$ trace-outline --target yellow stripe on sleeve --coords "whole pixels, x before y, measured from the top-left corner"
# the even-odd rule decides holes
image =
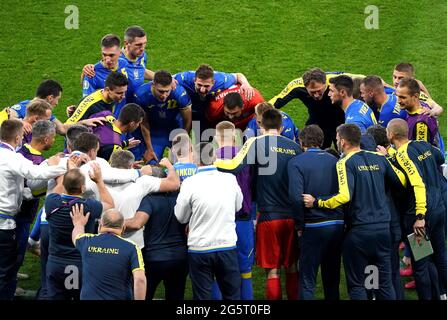
[[[139,267],[133,270],[132,272],[136,270],[140,270],[144,271],[145,269],[144,262],[141,249],[135,244],[135,248],[137,252],[138,262]]]
[[[76,109],[72,116],[64,123],[67,124],[74,124],[80,121],[89,108],[95,103],[104,99],[102,95],[101,90],[99,90],[84,98]]]
[[[326,200],[318,199],[318,207],[323,208],[333,209],[338,207],[350,201],[350,195],[348,183],[347,171],[346,166],[346,161],[353,155],[351,154],[338,161],[336,166],[338,179],[339,190],[338,194]]]
[[[87,237],[92,238],[90,237],[94,237],[97,235],[89,233],[83,233],[85,234],[80,234],[76,237],[75,241],[76,241],[82,238]]]
[[[414,188],[414,191],[416,203],[416,214],[425,214],[427,209],[426,208],[426,188],[421,176],[420,175],[416,166],[413,161],[409,157],[407,149],[410,142],[409,142],[404,145],[400,147],[396,155],[396,159],[407,175],[411,186]]]
[[[278,99],[282,99],[291,93],[291,91],[292,91],[297,88],[304,87],[304,82],[302,78],[298,78],[293,80],[280,92],[280,93],[269,100],[268,102],[274,105]]]
[[[234,170],[242,164],[244,160],[247,156],[251,147],[252,147],[254,142],[261,137],[253,137],[248,139],[240,150],[233,159],[226,160],[222,159],[217,159],[214,163],[214,165],[218,168],[230,171]]]

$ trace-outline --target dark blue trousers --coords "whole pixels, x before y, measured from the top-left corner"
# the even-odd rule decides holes
[[[48,299],[48,295],[46,281],[46,269],[48,258],[49,236],[49,225],[41,222],[40,227],[40,249],[41,255],[40,253],[41,273],[41,286],[37,294],[37,300],[44,300]]]
[[[0,230],[0,300],[12,300],[14,297],[17,280],[16,281],[17,273],[17,262],[18,246],[16,236],[16,229],[10,230]]]
[[[301,239],[301,246],[299,263],[300,277],[300,291],[301,299],[306,300],[313,300],[316,283],[319,268],[321,265],[321,274],[325,298],[328,300],[339,300],[339,294],[340,275],[341,259],[341,250],[343,239],[344,224],[335,224],[331,225],[311,228],[306,226]]]
[[[400,260],[399,249],[400,241],[401,240],[392,242],[391,249],[391,255],[392,281],[393,285],[396,295],[396,299],[399,300],[404,300],[404,289],[402,285],[400,274]]]
[[[431,242],[434,254],[414,262],[414,257],[412,253],[411,256],[414,276],[416,283],[416,289],[420,300],[438,300],[440,292],[439,287],[439,282],[444,285],[444,288],[447,288],[447,252],[445,246],[445,210],[443,206],[436,211],[427,212],[426,217],[426,232]],[[413,233],[413,227],[415,220],[415,215],[406,215],[404,218],[404,224],[406,235]],[[437,273],[432,270],[431,263],[434,263]],[[409,245],[408,240],[406,240],[406,245]],[[440,279],[436,278],[437,275]]]
[[[152,261],[144,259],[147,281],[147,285],[146,300],[152,300],[159,284],[163,282],[165,290],[165,300],[184,300],[184,295],[186,283],[186,279],[188,274],[188,263],[187,259],[162,261]]]
[[[53,260],[49,257],[46,268],[46,274],[47,298],[50,300],[80,300],[80,292],[82,281],[82,266],[81,262],[77,262],[67,261],[66,262]],[[67,278],[71,275],[66,271],[68,271],[67,267],[71,267],[72,266],[77,267],[78,274],[77,283],[77,287],[70,286],[69,288],[67,285]]]
[[[353,300],[367,300],[367,289],[371,289],[366,286],[368,279],[371,280],[370,276],[374,274],[374,269],[379,273],[375,275],[378,286],[373,288],[377,299],[380,300],[395,300],[396,297],[392,282],[391,259],[391,242],[390,229],[388,224],[377,224],[373,225],[355,226],[350,229],[346,235],[343,245],[343,259],[349,296]]]
[[[234,248],[233,250],[219,251],[204,253],[188,253],[188,260],[194,300],[212,300],[212,285],[215,278],[222,293],[222,298],[225,300],[240,300],[241,296],[240,292],[241,282],[240,274],[237,255],[237,252]]]

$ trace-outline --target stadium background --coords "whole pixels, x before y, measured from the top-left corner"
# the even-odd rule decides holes
[[[307,68],[317,66],[326,71],[345,71],[355,73],[380,75],[387,83],[392,83],[391,74],[395,64],[406,61],[414,63],[417,78],[423,81],[434,99],[443,107],[447,108],[447,92],[444,87],[447,82],[447,23],[447,2],[423,0],[415,1],[332,1],[328,0],[312,1],[285,0],[281,1],[239,1],[160,0],[124,2],[108,1],[0,1],[0,107],[9,106],[17,102],[34,97],[35,89],[42,79],[57,79],[65,89],[55,113],[60,120],[65,120],[65,106],[78,103],[81,97],[80,74],[83,65],[100,60],[99,42],[102,36],[113,32],[122,38],[125,27],[136,24],[142,26],[148,34],[148,68],[152,70],[166,69],[173,73],[186,70],[194,70],[200,63],[209,63],[216,70],[230,72],[242,72],[267,100],[282,90],[289,81],[300,76]],[[28,254],[22,272],[30,274],[31,278],[18,284],[25,289],[37,289],[39,282],[39,259]],[[293,101],[283,110],[291,115],[298,127],[302,128],[307,115],[305,107],[299,101]],[[365,29],[365,7],[375,4],[379,9],[379,30]],[[76,5],[79,9],[79,30],[67,30],[64,25],[67,16],[64,12],[67,5]],[[256,267],[253,274],[256,299],[264,298],[264,273]],[[445,115],[440,119],[441,135],[447,136]],[[342,277],[341,298],[347,299],[346,288]],[[58,138],[55,150],[61,150],[62,139]],[[317,298],[323,298],[320,283],[317,290]],[[415,293],[406,291],[407,298],[415,298]],[[191,298],[190,285],[186,297]]]

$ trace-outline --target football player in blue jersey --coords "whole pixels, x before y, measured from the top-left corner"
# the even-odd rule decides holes
[[[262,118],[262,114],[267,110],[274,109],[273,105],[267,102],[263,102],[258,104],[255,108],[255,117],[247,124],[247,128],[244,132],[244,138],[248,138],[261,135],[260,127]],[[298,143],[299,130],[298,129],[289,115],[284,112],[280,111],[283,120],[280,135],[290,139]]]
[[[35,98],[41,99],[47,101],[50,105],[53,110],[56,107],[61,97],[63,89],[61,85],[57,81],[53,80],[43,80],[38,87],[36,93]],[[29,99],[18,103],[8,108],[9,118],[16,118],[21,119],[25,118],[27,105],[34,99]],[[65,135],[67,130],[72,124],[64,124],[52,114],[49,120],[54,123],[56,127],[56,131],[58,134]],[[83,125],[91,126],[95,126],[97,124],[102,124],[101,119],[89,119],[82,122]],[[31,133],[32,128],[24,123],[24,133]]]
[[[138,88],[134,96],[136,103],[143,107],[146,113],[146,117],[142,129],[143,137],[146,142],[147,150],[145,160],[157,160],[162,158],[164,149],[171,146],[169,137],[172,130],[179,128],[183,128],[188,134],[191,129],[192,116],[191,109],[191,101],[187,92],[182,86],[176,86],[175,90],[172,89],[172,76],[168,71],[160,70],[155,73],[153,81],[144,84]]]
[[[96,91],[105,87],[105,78],[113,71],[121,73],[127,76],[126,65],[127,67],[127,61],[120,58],[121,51],[120,50],[120,39],[117,35],[109,34],[103,37],[101,41],[101,51],[102,59],[94,65],[95,74],[93,77],[85,76],[81,79],[83,82],[83,97],[84,97]]]
[[[373,106],[377,106],[377,110],[375,110],[375,115],[378,122],[381,126],[386,127],[389,121],[396,118],[406,119],[407,115],[406,111],[401,109],[398,103],[397,98],[395,94],[386,94],[384,86],[381,78],[377,76],[368,76],[361,80],[360,87],[360,91],[362,99],[371,107]]]
[[[340,106],[345,113],[345,124],[356,124],[360,129],[363,134],[367,128],[376,124],[377,122],[373,112],[363,101],[355,99],[352,96],[354,84],[352,78],[346,75],[340,75],[329,80],[330,85],[329,88],[329,96],[335,108]]]
[[[221,91],[225,90],[238,83],[241,84],[241,89],[247,100],[250,100],[254,94],[254,90],[243,73],[227,73],[214,71],[212,67],[206,64],[201,64],[196,71],[187,71],[174,75],[176,82],[185,88],[191,99],[192,105],[192,120],[201,122],[199,128],[194,127],[195,139],[198,141],[202,132],[209,126],[205,116],[204,109],[208,106],[210,98]]]
[[[147,37],[144,29],[138,26],[131,26],[126,29],[124,35],[124,46],[119,54],[119,58],[127,62],[127,76],[129,80],[129,85],[126,97],[126,103],[133,102],[133,96],[136,89],[145,82],[143,80],[152,80],[154,76],[154,72],[150,70],[146,69],[147,61],[147,55],[145,51],[145,48],[147,44]],[[94,77],[96,74],[95,65],[89,64],[83,67],[82,78],[85,74],[89,77]]]
[[[414,66],[410,63],[400,63],[395,66],[395,67],[392,74],[393,82],[394,89],[396,89],[399,85],[400,80],[404,78],[413,78],[415,77],[414,70]],[[430,95],[427,89],[423,83],[419,80],[417,80],[418,83],[421,88],[421,91],[430,99]]]

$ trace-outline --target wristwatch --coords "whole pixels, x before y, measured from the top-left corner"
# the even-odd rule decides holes
[[[421,214],[417,214],[416,216],[416,220],[424,220],[425,219],[425,215]]]

